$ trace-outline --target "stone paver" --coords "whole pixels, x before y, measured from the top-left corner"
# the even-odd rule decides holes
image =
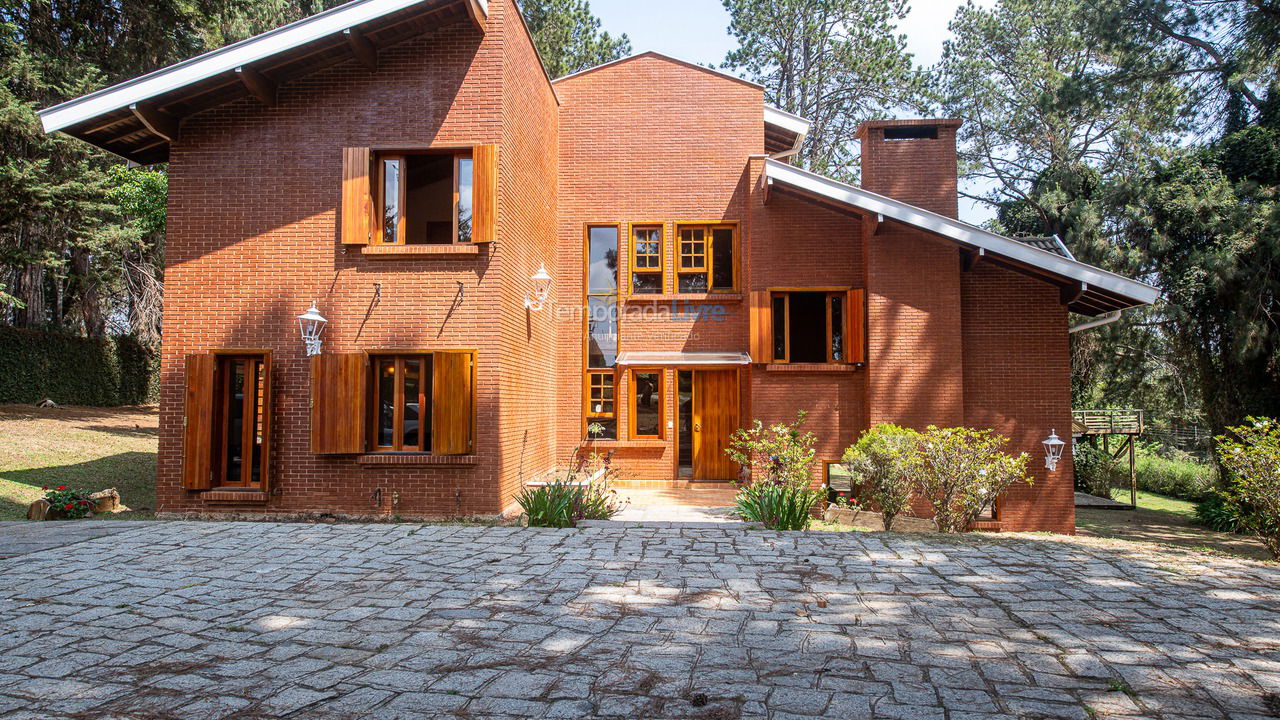
[[[442,526],[169,522],[126,527],[115,534],[0,560],[0,718],[633,718],[722,720],[736,718],[1233,718],[1251,720],[1280,717],[1280,567],[1250,561],[1078,540],[998,536],[941,537],[858,533],[778,533],[739,528],[655,528],[624,524],[568,530]]]
[[[41,551],[116,534],[132,528],[149,524],[149,521],[94,520],[37,522],[21,521],[0,521],[0,559]]]

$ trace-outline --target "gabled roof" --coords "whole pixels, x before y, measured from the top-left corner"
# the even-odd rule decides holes
[[[802,195],[854,209],[863,215],[900,222],[952,241],[970,250],[973,258],[981,258],[1054,283],[1061,288],[1063,301],[1073,312],[1092,316],[1154,302],[1161,293],[1156,287],[1078,261],[1071,257],[1011,238],[881,195],[767,158],[765,162],[764,183],[794,188]]]
[[[277,84],[354,57],[369,65],[376,65],[377,49],[434,27],[469,19],[483,30],[488,11],[487,0],[355,0],[324,12],[44,110],[39,113],[45,132],[63,131],[113,153],[145,164],[167,160],[168,144],[185,115],[252,95],[271,104]]]
[[[627,63],[643,58],[658,58],[711,74],[729,80],[759,89],[763,89],[762,85],[723,71],[701,65],[655,51],[649,50],[587,68],[555,79],[553,83],[557,84],[608,68]]]
[[[765,151],[777,158],[789,156],[798,152],[812,125],[810,120],[769,105],[764,105]]]

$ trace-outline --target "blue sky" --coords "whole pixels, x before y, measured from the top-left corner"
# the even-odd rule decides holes
[[[591,10],[601,20],[603,29],[612,34],[628,33],[635,52],[653,50],[700,64],[719,64],[737,43],[727,32],[729,17],[720,0],[590,0]],[[940,59],[943,43],[949,36],[948,23],[965,0],[915,0],[902,28],[917,64],[930,65]],[[961,200],[960,217],[969,222],[981,223],[994,216],[986,207],[973,205]],[[977,5],[990,6],[994,0],[977,0]]]

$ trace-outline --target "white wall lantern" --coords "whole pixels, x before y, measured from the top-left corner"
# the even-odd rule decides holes
[[[1045,448],[1045,468],[1051,471],[1055,471],[1059,460],[1061,457],[1065,444],[1056,434],[1056,430],[1051,430],[1050,436],[1042,442]]]
[[[307,356],[318,355],[321,351],[321,335],[328,321],[319,313],[315,300],[310,307],[304,314],[298,316],[299,327]]]
[[[541,310],[548,296],[552,280],[552,278],[545,268],[545,264],[540,264],[539,270],[530,278],[533,284],[533,289],[532,296],[527,293],[525,300],[525,308],[536,312]]]

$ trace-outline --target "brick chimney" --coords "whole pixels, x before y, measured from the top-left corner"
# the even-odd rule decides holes
[[[962,122],[957,119],[914,119],[864,122],[858,129],[857,136],[861,143],[861,186],[866,189],[953,218],[958,216],[956,132]]]

